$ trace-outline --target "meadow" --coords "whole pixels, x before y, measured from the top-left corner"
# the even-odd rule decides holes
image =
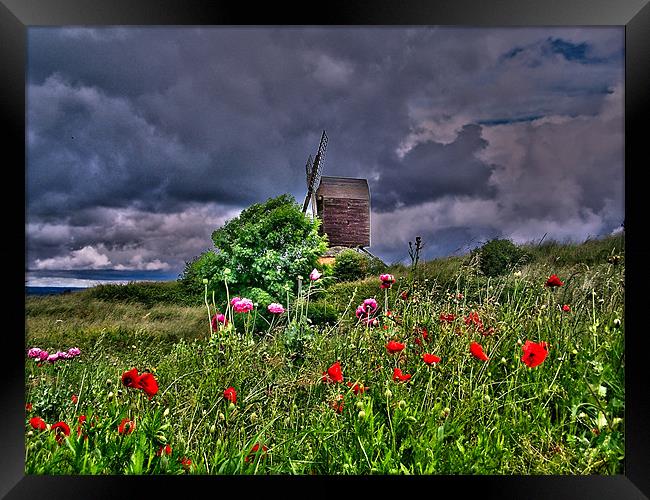
[[[65,295],[26,298],[25,393],[25,474],[621,474],[624,461],[625,362],[624,339],[624,237],[620,235],[575,245],[552,242],[528,247],[532,259],[496,279],[483,276],[470,255],[423,262],[415,269],[400,264],[387,270],[395,281],[373,276],[355,282],[337,283],[333,277],[303,278],[297,300],[281,304],[284,312],[272,314],[259,302],[246,312],[228,301],[213,303],[211,297],[186,297],[178,283],[106,286]],[[40,358],[34,349],[70,353],[53,362]],[[211,319],[217,311],[224,314],[222,321]]]

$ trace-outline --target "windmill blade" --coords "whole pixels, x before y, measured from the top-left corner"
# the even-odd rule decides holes
[[[310,153],[306,165],[306,176],[307,188],[309,189],[311,181],[312,173],[312,157]]]
[[[317,153],[310,170],[309,165],[311,161],[311,154],[308,160],[307,167],[307,183],[308,190],[303,205],[303,213],[306,213],[311,198],[312,198],[318,182],[320,181],[322,166],[324,162],[325,153],[328,141],[328,138],[324,129],[323,131]]]

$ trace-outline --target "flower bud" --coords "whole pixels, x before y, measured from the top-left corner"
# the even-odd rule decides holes
[[[404,400],[400,400],[398,403],[398,407],[401,409],[405,408],[406,406],[406,401]]]
[[[203,284],[208,284],[208,280],[209,279],[205,278],[202,280]]]
[[[220,412],[218,415],[219,420],[223,421],[224,419],[225,421],[225,416],[224,414]]]
[[[163,417],[165,417],[169,416],[170,412],[170,409],[168,407],[164,410],[163,415]]]
[[[363,403],[360,401],[359,401],[356,403],[356,407],[361,410],[363,407]]]
[[[113,391],[109,392],[107,396],[109,400],[110,399],[114,397],[114,393],[112,392]]]
[[[366,417],[366,412],[362,410],[358,412],[358,418],[361,419],[365,419]]]
[[[210,430],[209,428],[210,433],[214,434],[216,431],[216,426],[214,423],[210,428]]]
[[[485,394],[483,398],[483,399],[485,403],[489,403],[491,399],[489,395],[490,394]]]
[[[107,379],[106,384],[108,386],[112,385],[112,381],[111,379]]]
[[[449,416],[450,412],[450,408],[449,407],[445,407],[441,412],[441,417],[445,418]]]
[[[386,398],[388,398],[392,397],[392,392],[387,388],[384,394],[385,394]]]
[[[613,323],[616,328],[620,327],[621,323],[621,320],[619,318],[615,318],[617,319],[614,319]]]
[[[254,412],[253,412],[250,417],[251,422],[254,423],[257,421],[258,417],[256,413]]]
[[[27,436],[30,437],[32,437],[34,435],[33,430],[32,432],[31,430],[27,432]]]
[[[231,411],[236,409],[236,408],[235,404],[231,402],[228,407]]]

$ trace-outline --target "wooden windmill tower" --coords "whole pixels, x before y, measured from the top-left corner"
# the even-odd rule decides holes
[[[328,236],[330,250],[336,247],[364,249],[370,245],[370,194],[367,180],[354,178],[321,176],[328,139],[327,134],[323,131],[318,151],[313,161],[310,154],[306,165],[307,181],[307,192],[303,205],[303,213],[307,213],[309,205],[311,204],[313,217],[318,216],[322,222],[320,231]]]

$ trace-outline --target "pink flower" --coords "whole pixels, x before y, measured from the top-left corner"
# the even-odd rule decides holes
[[[372,313],[373,313],[377,310],[378,306],[377,301],[373,298],[367,298],[369,299],[365,299],[362,305],[365,311]]]
[[[236,302],[240,301],[242,299],[239,297],[234,297],[230,302],[231,306],[234,306]]]
[[[251,311],[254,307],[253,302],[249,299],[245,298],[243,298],[233,304],[233,308],[235,312],[239,313],[243,313]]]
[[[228,323],[227,319],[224,314],[220,313],[213,315],[211,323],[213,332],[218,330],[219,323],[224,324],[225,327]]]
[[[367,314],[363,306],[361,305],[359,306],[358,306],[355,313],[357,318],[362,318],[362,317],[367,315]]]
[[[322,275],[315,267],[311,272],[309,276],[310,278],[310,280],[315,281],[319,279]]]
[[[59,353],[57,353],[49,355],[47,358],[46,358],[48,362],[53,363],[59,359],[58,354]]]
[[[379,324],[379,322],[377,318],[362,318],[361,321],[367,325],[373,327],[378,326]]]
[[[47,360],[49,356],[49,353],[46,351],[44,350],[40,352],[39,355],[40,360],[43,361]]]
[[[285,312],[285,311],[282,305],[278,303],[270,303],[267,308],[270,313],[275,314],[281,314]]]
[[[33,358],[35,359],[40,357],[40,353],[43,351],[39,348],[30,348],[28,351],[28,356],[29,358]]]
[[[395,281],[395,279],[393,275],[389,274],[383,274],[379,277],[381,281],[382,282],[379,288],[385,289],[390,288]]]
[[[74,357],[80,355],[80,349],[76,347],[75,347],[68,349],[68,355],[72,357]]]

